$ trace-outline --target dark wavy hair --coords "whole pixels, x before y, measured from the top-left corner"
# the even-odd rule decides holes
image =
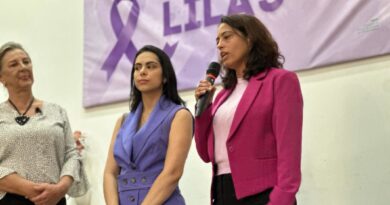
[[[283,68],[284,56],[280,52],[278,46],[276,42],[273,38],[271,34],[265,26],[260,20],[253,16],[245,14],[236,14],[234,15],[223,16],[221,19],[220,24],[224,23],[230,26],[241,33],[243,37],[249,39],[250,44],[247,58],[246,67],[244,71],[244,78],[248,80],[250,77],[255,75],[260,72],[272,67],[277,68]],[[236,74],[234,70],[230,69],[224,67],[224,72],[222,76],[222,80],[224,88],[232,88],[237,83]]]
[[[168,55],[162,50],[154,46],[150,45],[146,45],[140,49],[136,54],[133,61],[133,66],[131,74],[131,81],[130,106],[130,110],[135,111],[137,107],[142,100],[142,96],[140,91],[136,87],[134,83],[135,60],[141,53],[146,52],[151,52],[155,54],[158,58],[160,64],[162,68],[162,73],[164,81],[163,88],[163,95],[176,104],[180,104],[185,105],[185,103],[180,97],[177,90],[177,82],[175,72],[172,64]]]

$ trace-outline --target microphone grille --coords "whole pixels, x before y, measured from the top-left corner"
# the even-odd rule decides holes
[[[221,66],[220,65],[219,63],[215,62],[211,62],[209,65],[208,69],[206,73],[209,74],[213,75],[214,76],[218,76],[220,71]]]

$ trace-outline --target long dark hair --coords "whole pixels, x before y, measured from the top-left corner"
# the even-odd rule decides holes
[[[250,44],[247,58],[246,67],[244,71],[244,78],[248,80],[252,76],[264,70],[272,67],[277,68],[283,68],[284,56],[280,52],[278,46],[276,42],[273,38],[271,34],[265,26],[260,20],[253,16],[244,14],[234,14],[236,15],[222,16],[220,23],[226,23],[234,29],[240,32],[245,38],[249,39]],[[222,77],[222,81],[225,88],[232,88],[237,82],[235,70],[224,68],[224,73]]]
[[[135,111],[137,107],[142,100],[142,96],[140,91],[136,87],[134,83],[135,60],[141,53],[146,52],[151,52],[155,54],[158,58],[160,64],[162,68],[162,76],[164,80],[163,89],[163,95],[174,103],[179,104],[185,105],[184,101],[180,97],[177,90],[177,82],[175,72],[172,64],[168,55],[162,50],[154,46],[150,45],[146,45],[140,49],[136,54],[133,61],[133,66],[131,74],[131,81],[130,106],[130,110]]]

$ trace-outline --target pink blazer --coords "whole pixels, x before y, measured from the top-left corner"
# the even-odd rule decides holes
[[[260,192],[268,188],[273,187],[270,197],[270,205],[293,205],[301,180],[301,149],[302,133],[303,101],[298,79],[295,73],[281,69],[271,68],[250,78],[248,86],[244,93],[235,113],[226,144],[236,196],[240,199]],[[214,157],[214,139],[212,122],[216,111],[231,93],[233,89],[224,89],[219,92],[214,101],[195,121],[195,139],[197,151],[203,161],[215,164]]]

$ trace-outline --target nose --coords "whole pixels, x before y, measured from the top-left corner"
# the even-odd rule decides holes
[[[26,69],[28,66],[26,64],[22,62],[21,64],[21,68],[24,69]]]
[[[143,76],[147,74],[147,70],[145,66],[141,66],[143,67],[141,68],[139,74]]]
[[[26,63],[22,61],[22,62],[19,63],[22,70],[28,69],[29,67],[29,63]]]
[[[222,40],[219,40],[217,43],[217,47],[220,51],[222,47],[223,49],[223,45]]]

